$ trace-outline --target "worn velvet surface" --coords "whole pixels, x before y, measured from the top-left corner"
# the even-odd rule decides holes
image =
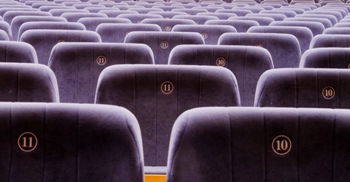
[[[153,54],[151,49],[147,46],[142,44],[123,44],[101,43],[98,44],[94,43],[88,43],[62,43],[58,44],[52,49],[52,53],[49,60],[49,67],[53,70],[57,77],[61,99],[61,102],[86,103],[93,103],[95,95],[96,87],[98,78],[102,70],[109,66],[117,64],[154,64]],[[107,59],[104,64],[99,64],[96,59],[101,56]]]
[[[350,72],[345,69],[318,69],[282,69],[270,70],[264,73],[259,79],[256,92],[254,105],[260,107],[302,107],[325,108],[350,108],[350,95],[348,94],[350,89],[349,83],[350,79]],[[330,90],[326,88],[331,86],[334,90],[327,94],[326,90]]]
[[[32,103],[0,103],[1,136],[0,141],[2,146],[0,149],[0,181],[19,182],[36,182],[38,181],[49,182],[55,181],[60,182],[80,182],[93,181],[100,182],[104,181],[127,182],[143,182],[143,156],[140,130],[136,119],[130,112],[123,108],[113,106],[73,104],[54,104]],[[29,132],[33,134],[25,138],[19,136],[25,132]],[[21,148],[26,150],[33,149],[31,152],[21,150]],[[33,147],[29,147],[31,142]],[[37,146],[33,150],[36,142]]]
[[[226,61],[222,66],[227,68],[232,71],[237,79],[238,84],[240,92],[241,106],[253,106],[255,93],[256,85],[261,74],[270,69],[274,68],[271,56],[269,52],[265,49],[259,47],[237,46],[223,46],[201,45],[181,45],[174,48],[171,53],[169,57],[169,64],[180,65],[203,65],[218,66],[217,61],[219,59]]]
[[[57,43],[64,42],[101,42],[101,38],[97,33],[92,31],[76,30],[47,30],[43,31],[38,29],[30,30],[23,33],[21,37],[20,41],[29,43],[34,47],[37,53],[38,57],[38,62],[41,64],[48,65],[50,54],[52,49]]]
[[[145,165],[150,166],[165,166],[171,129],[176,118],[183,112],[191,108],[207,106],[240,106],[240,100],[237,82],[232,72],[225,68],[209,66],[185,66],[149,65],[115,65],[107,68],[101,73],[98,84],[95,103],[116,105],[124,107],[131,111],[139,121],[141,129],[145,155]],[[173,89],[171,93],[164,92],[160,89],[164,88],[163,83],[167,81],[172,82],[172,87],[165,85],[168,90]]]
[[[259,33],[226,33],[219,37],[218,45],[236,45],[253,46],[257,46],[262,47],[268,50],[272,57],[274,63],[274,67],[277,68],[294,67],[298,67],[301,55],[301,51],[300,46],[298,40],[295,36],[288,34]]]
[[[239,182],[254,181],[258,182],[269,181],[284,181],[295,182],[300,181],[337,182],[349,180],[350,158],[350,113],[345,110],[323,109],[265,108],[216,107],[218,108],[201,108],[188,111],[179,117],[174,125],[171,136],[167,178],[167,182]],[[281,135],[288,137],[290,141],[284,138],[273,141],[276,137]],[[280,150],[276,147],[279,140]],[[278,153],[274,153],[273,146]],[[282,150],[282,142],[283,146],[286,150]]]
[[[199,45],[204,44],[204,39],[201,34],[194,32],[130,32],[125,38],[125,43],[139,43],[148,45],[152,49],[154,56],[155,64],[167,64],[170,51],[177,45],[188,44],[192,44]]]

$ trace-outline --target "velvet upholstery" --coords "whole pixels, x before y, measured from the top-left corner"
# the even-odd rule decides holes
[[[50,10],[57,9],[76,9],[73,7],[68,7],[63,5],[57,6],[48,5],[46,6],[42,6],[38,8],[40,11],[45,12],[49,12]],[[58,3],[57,5],[59,5]]]
[[[287,16],[283,14],[273,14],[265,13],[261,14],[259,13],[257,14],[249,14],[245,16],[248,17],[267,17],[272,18],[276,21],[283,21],[286,17],[287,19]]]
[[[172,19],[174,16],[179,15],[187,15],[186,13],[182,12],[175,12],[165,11],[163,12],[157,11],[155,12],[150,12],[147,14],[151,14],[160,15],[165,19]],[[168,8],[173,8],[175,7],[167,6],[161,6],[160,9],[161,7]]]
[[[167,64],[170,51],[177,45],[186,44],[204,44],[204,40],[201,34],[194,32],[145,32],[140,31],[136,32],[130,32],[125,38],[125,43],[139,43],[148,45],[152,49],[154,56],[155,64]]]
[[[321,14],[332,15],[336,17],[339,22],[343,17],[343,16],[339,11],[335,10],[324,10],[320,9],[320,10],[317,9],[313,11],[308,11],[303,14]]]
[[[135,11],[121,10],[117,11],[113,10],[102,10],[98,13],[102,13],[105,14],[110,18],[116,18],[118,15],[123,14],[139,14],[139,13]]]
[[[67,22],[67,20],[66,19],[61,17],[43,16],[28,16],[30,17],[24,16],[17,16],[15,17],[14,17],[11,23],[11,25],[13,40],[15,41],[19,40],[18,33],[19,30],[22,24],[28,22]]]
[[[65,12],[67,13],[63,13],[60,17],[62,17],[66,19],[67,19],[68,22],[76,22],[81,18],[90,18],[95,17],[104,18],[108,18],[107,15],[99,13],[86,13],[80,12],[82,13],[74,12],[75,13],[71,12]]]
[[[274,64],[274,68],[294,67],[298,67],[301,55],[300,46],[298,40],[295,36],[288,34],[259,33],[225,33],[220,37],[218,41],[218,45],[235,45],[256,46],[263,47],[269,51],[272,57]]]
[[[196,15],[203,16],[213,16],[219,18],[219,20],[226,20],[232,17],[237,17],[237,15],[233,13],[213,13],[207,12],[209,13],[199,13]]]
[[[224,9],[225,10],[217,10],[216,13],[231,13],[235,14],[239,17],[243,17],[247,15],[248,14],[252,14],[252,11],[248,10],[240,9],[232,9],[228,10]]]
[[[102,70],[109,66],[117,64],[154,64],[153,54],[151,49],[147,46],[142,44],[123,44],[101,43],[98,44],[94,43],[60,43],[53,47],[48,65],[54,72],[56,74],[60,92],[61,102],[84,103],[93,103],[96,89],[97,81]],[[99,56],[106,58],[106,62],[102,64],[97,62]]]
[[[195,15],[199,13],[208,13],[208,11],[204,9],[174,9],[170,11],[173,12],[184,12],[190,15]]]
[[[186,25],[188,26],[197,24],[192,20],[186,19],[152,19],[148,18],[141,21],[141,24],[155,24],[160,26],[162,30],[162,31],[166,32],[166,31],[170,32],[173,28],[174,26],[179,25]]]
[[[266,71],[260,78],[257,85],[254,105],[260,107],[303,107],[326,108],[350,108],[350,101],[349,92],[350,88],[348,84],[350,80],[350,73],[348,70],[340,69],[318,69],[306,68],[304,69],[279,69]]]
[[[232,33],[237,32],[237,31],[233,26],[227,25],[176,25],[173,29],[172,31],[175,32],[196,32],[201,34],[202,35],[205,42],[205,44],[214,45],[216,45],[220,36],[225,33],[231,32]]]
[[[57,82],[56,78],[53,72],[46,66],[37,64],[29,63],[0,63],[0,101],[5,102],[59,102],[59,98]]]
[[[17,16],[53,16],[50,13],[46,12],[24,11],[18,10],[16,11],[8,11],[3,15],[4,21],[5,21],[9,24],[11,25],[12,20]]]
[[[318,35],[314,37],[310,43],[310,49],[314,48],[327,47],[349,47],[350,45],[350,38],[348,35],[342,34],[321,34],[323,35]]]
[[[334,27],[349,27],[350,26],[350,22],[340,22],[336,24],[335,23]]]
[[[13,7],[14,6],[5,6],[7,7],[2,6],[2,8],[0,10],[0,16],[3,17],[6,12],[11,11],[17,11],[19,10],[23,12],[25,11],[26,12],[40,12],[40,10],[31,8],[30,6],[19,6],[21,7],[17,6]]]
[[[300,64],[300,68],[338,68],[349,69],[350,67],[350,52],[349,48],[332,48],[326,47],[328,48],[319,48],[311,49],[303,54],[301,58]]]
[[[106,181],[115,182],[143,182],[143,156],[140,129],[136,119],[130,112],[123,108],[115,106],[84,104],[31,103],[0,103],[0,116],[2,123],[1,131],[2,135],[0,142],[2,146],[0,150],[1,155],[1,168],[0,181],[20,182],[37,181],[50,182],[54,181],[61,182],[78,182],[89,181],[102,182]]]
[[[238,32],[247,32],[247,30],[251,27],[255,26],[259,26],[259,23],[253,20],[234,20],[230,19],[232,20],[209,20],[204,24],[207,25],[229,25],[234,27],[237,31]]]
[[[18,31],[18,39],[16,40],[20,40],[20,38],[25,31],[33,29],[43,29],[62,30],[86,30],[85,26],[83,24],[74,22],[26,22],[21,25]]]
[[[164,18],[160,15],[152,14],[121,14],[116,17],[118,18],[124,18],[128,19],[133,23],[141,23],[141,21],[147,18],[158,19],[162,19]]]
[[[182,182],[186,181],[197,182],[234,182],[253,181],[257,182],[268,181],[307,181],[330,182],[346,181],[350,178],[349,167],[350,148],[348,144],[350,140],[350,115],[348,111],[343,110],[304,108],[266,108],[211,107],[194,109],[184,113],[175,122],[171,136],[168,164],[167,182]]]
[[[4,30],[0,30],[0,40],[3,41],[10,41],[10,37],[9,36]]]
[[[131,21],[127,19],[121,18],[116,18],[94,17],[84,17],[86,18],[81,18],[76,22],[81,23],[87,28],[85,29],[92,31],[96,31],[97,26],[103,23],[110,23],[114,24],[121,23],[131,23]]]
[[[336,17],[332,15],[320,14],[302,14],[300,15],[295,16],[298,18],[318,18],[316,19],[321,18],[325,18],[331,21],[333,27],[337,22],[338,24],[338,21]]]
[[[300,47],[301,51],[301,55],[302,54],[307,50],[309,49],[309,45],[313,37],[311,30],[305,27],[295,27],[275,26],[256,26],[248,29],[247,33],[281,33],[294,35],[298,40]]]
[[[206,21],[211,20],[219,20],[219,18],[217,17],[212,16],[196,15],[176,15],[172,18],[175,19],[187,19],[192,20],[198,25],[203,25]]]
[[[38,63],[38,60],[36,52],[34,48],[34,47],[27,43],[14,41],[0,41],[0,62],[29,63]]]
[[[286,21],[302,21],[315,22],[319,22],[323,24],[325,28],[329,28],[333,26],[331,21],[325,18],[319,17],[312,18],[308,17],[295,17],[291,18],[287,18],[283,20]]]
[[[326,29],[323,31],[323,34],[350,34],[350,27],[334,27]]]
[[[310,29],[312,32],[314,37],[315,36],[319,34],[322,34],[325,29],[324,25],[323,24],[319,22],[307,21],[276,21],[269,24],[272,26],[290,26],[294,27],[297,26],[306,27]]]
[[[6,32],[9,38],[9,40],[12,40],[12,34],[11,27],[8,23],[4,21],[0,21],[0,30],[2,30]]]
[[[29,30],[23,33],[21,37],[20,41],[29,43],[34,47],[37,53],[38,57],[38,62],[47,66],[52,47],[58,43],[63,42],[101,42],[101,38],[96,32],[80,30],[47,30],[43,31],[39,29],[34,30]]]
[[[106,23],[102,23],[96,28],[96,32],[101,36],[102,42],[119,43],[123,43],[125,38],[127,34],[133,31],[152,31],[161,32],[162,30],[160,26],[159,25],[151,24],[118,24]]]
[[[226,68],[206,66],[146,65],[115,65],[104,69],[99,78],[96,94],[96,98],[95,102],[99,104],[108,104],[121,106],[126,108],[134,114],[139,121],[143,140],[146,166],[165,166],[167,155],[171,128],[176,118],[183,112],[194,107],[213,106],[240,106],[239,91],[235,76]],[[172,92],[162,92],[164,82],[173,84],[173,88]],[[164,85],[171,91],[167,85]]]
[[[169,64],[176,65],[199,65],[222,66],[227,68],[232,71],[236,78],[239,86],[241,105],[244,106],[253,106],[254,102],[255,91],[257,82],[262,73],[264,73],[266,70],[273,69],[273,64],[271,56],[269,52],[265,49],[259,47],[247,46],[223,46],[201,45],[179,45],[172,50],[169,57]],[[217,63],[219,58],[224,60],[226,62],[223,64]]]
[[[263,10],[258,13],[261,14],[282,14],[286,16],[288,18],[294,17],[298,14],[297,13],[291,10],[281,9],[275,9],[271,10]]]
[[[54,16],[60,16],[65,13],[89,13],[89,11],[88,10],[76,9],[52,9],[54,10],[50,10],[49,13],[50,13]]]
[[[260,26],[267,26],[274,21],[274,19],[270,17],[232,17],[227,20],[252,20],[258,22]]]

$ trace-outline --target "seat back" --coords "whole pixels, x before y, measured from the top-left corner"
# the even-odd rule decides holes
[[[125,109],[114,106],[66,104],[62,104],[52,103],[48,104],[40,103],[2,103],[0,107],[0,118],[2,122],[2,126],[0,130],[4,134],[0,141],[2,146],[0,150],[2,163],[1,168],[0,181],[14,181],[18,182],[31,181],[41,181],[45,182],[54,181],[93,181],[100,182],[104,181],[127,182],[143,182],[143,158],[141,136],[139,127],[137,121],[133,115]]]
[[[350,96],[346,93],[349,93],[350,89],[348,86],[350,79],[350,74],[348,70],[340,69],[308,69],[283,69],[269,70],[262,75],[259,80],[257,86],[254,105],[260,107],[302,107],[325,108],[350,108]]]
[[[94,43],[61,43],[53,47],[48,65],[54,72],[57,78],[59,86],[59,90],[61,98],[61,102],[84,103],[93,103],[96,89],[97,81],[102,70],[109,66],[117,64],[154,64],[153,54],[151,50],[148,46],[140,44],[123,44],[101,43],[98,44]]]
[[[1,90],[0,91],[0,100],[3,102],[59,102],[59,98],[57,82],[56,78],[53,72],[46,66],[37,64],[29,63],[0,63],[0,77],[2,81],[0,83]]]
[[[300,46],[301,52],[302,55],[307,49],[308,51],[309,47],[311,41],[313,37],[311,30],[305,27],[295,27],[275,26],[256,26],[248,29],[247,33],[277,33],[290,34],[295,36],[298,40]]]
[[[131,23],[131,21],[127,19],[119,18],[110,18],[92,17],[84,17],[86,18],[81,18],[76,22],[83,24],[86,28],[88,30],[92,31],[96,31],[97,26],[103,23],[110,23],[114,24],[123,23]]]
[[[145,158],[145,165],[150,166],[165,166],[171,129],[176,118],[183,112],[194,107],[211,106],[239,106],[240,102],[237,82],[232,72],[225,68],[218,67],[198,66],[179,66],[157,65],[114,65],[103,70],[99,78],[96,94],[95,104],[108,104],[122,106],[134,113],[140,124],[144,146]]]
[[[20,40],[21,37],[24,32],[28,30],[35,29],[43,29],[62,30],[86,30],[85,26],[83,24],[74,22],[26,22],[21,25],[18,31],[18,39],[16,40]]]
[[[267,108],[211,107],[190,110],[180,116],[175,123],[172,131],[169,152],[167,182],[179,182],[184,181],[201,182],[263,181],[346,181],[350,177],[348,171],[350,152],[349,141],[350,143],[350,114],[347,110],[315,109]]]
[[[310,43],[310,49],[324,47],[344,47],[342,48],[349,47],[350,45],[350,38],[348,35],[342,34],[321,34],[323,35],[318,35],[314,37]]]
[[[220,36],[225,33],[231,32],[232,33],[237,32],[237,31],[234,27],[227,25],[176,25],[173,29],[172,31],[175,32],[196,32],[201,34],[202,35],[205,42],[205,44],[216,45]]]
[[[29,44],[23,42],[11,41],[0,41],[0,62],[5,62],[24,63],[38,63],[38,58],[35,49]]]
[[[104,14],[100,13],[92,13],[86,12],[88,13],[80,12],[66,12],[60,15],[60,17],[62,17],[66,19],[67,19],[68,22],[76,22],[81,18],[91,18],[95,17],[104,18],[108,18],[108,16]]]
[[[259,78],[266,70],[273,69],[273,62],[270,53],[265,49],[259,47],[245,46],[229,46],[195,45],[179,45],[172,50],[169,57],[169,64],[174,65],[199,65],[220,66],[225,67],[232,71],[236,78],[239,86],[241,105],[244,106],[253,106],[256,86]]]
[[[148,45],[152,50],[154,54],[155,64],[167,64],[170,51],[177,45],[188,44],[204,44],[204,40],[201,34],[193,32],[143,32],[140,31],[136,32],[130,32],[125,38],[125,43],[140,43]]]
[[[319,22],[307,21],[276,21],[269,24],[272,26],[284,26],[293,27],[297,26],[306,27],[310,29],[312,32],[314,37],[315,36],[319,34],[322,34],[325,29],[324,25],[323,24]]]
[[[28,22],[67,22],[67,20],[61,17],[43,16],[28,16],[30,17],[24,16],[17,16],[12,20],[11,25],[13,40],[15,41],[19,40],[18,32],[22,24]]]
[[[259,33],[225,33],[219,38],[218,43],[220,45],[235,45],[256,46],[263,47],[269,51],[272,57],[274,64],[275,68],[292,67],[298,67],[301,55],[301,51],[299,43],[296,37],[292,35],[288,34]]]
[[[311,49],[304,53],[301,58],[300,64],[299,68],[338,68],[349,69],[350,67],[350,52],[349,48],[314,48],[316,49]]]
[[[197,24],[192,20],[186,19],[149,19],[149,18],[141,21],[141,24],[155,24],[160,26],[163,32],[164,31],[168,31],[168,32],[172,31],[173,27],[177,25],[185,25],[190,26],[188,25],[193,25]]]
[[[205,25],[229,25],[234,27],[237,31],[238,32],[247,32],[247,30],[251,27],[255,26],[259,26],[259,23],[253,20],[236,20],[233,19],[229,20],[209,20],[205,22]]]
[[[124,24],[120,23],[116,24],[108,23],[102,23],[96,28],[96,32],[101,36],[102,42],[121,43],[123,43],[128,33],[135,31],[150,31],[161,32],[162,30],[160,26],[159,25],[151,24]]]
[[[101,42],[101,38],[96,32],[80,30],[47,30],[43,31],[39,29],[29,30],[23,33],[21,37],[20,41],[29,43],[34,47],[37,53],[38,57],[38,62],[41,64],[48,65],[49,55],[50,57],[51,50],[57,43],[68,42]]]

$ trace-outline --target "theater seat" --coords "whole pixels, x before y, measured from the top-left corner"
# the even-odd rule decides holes
[[[350,88],[348,84],[350,80],[350,71],[343,69],[318,69],[307,68],[303,69],[278,69],[266,71],[260,78],[257,85],[254,105],[260,107],[296,107],[300,108],[302,107],[325,108],[350,108],[350,99],[349,92]]]
[[[294,35],[298,40],[301,50],[301,54],[303,54],[307,49],[308,51],[309,47],[311,41],[313,37],[313,34],[310,29],[309,29],[305,27],[295,27],[275,26],[256,26],[248,29],[247,33],[282,33]]]
[[[162,31],[166,32],[166,31],[170,32],[173,28],[174,26],[179,25],[186,25],[191,26],[189,25],[193,25],[197,24],[192,20],[186,19],[154,19],[148,18],[141,21],[141,24],[154,24],[159,25],[162,29]]]
[[[29,30],[23,33],[21,37],[20,41],[29,43],[34,47],[37,53],[38,57],[38,62],[47,66],[52,47],[58,43],[67,42],[101,42],[101,38],[96,32],[80,30],[47,30],[43,31],[39,29]]]
[[[319,34],[322,34],[325,29],[325,28],[323,24],[319,22],[307,21],[276,21],[269,24],[272,26],[284,26],[293,27],[297,26],[306,27],[310,29],[312,32],[314,37],[315,36]]]
[[[316,49],[311,49],[304,53],[301,58],[300,64],[300,68],[336,68],[349,69],[350,67],[350,49],[348,48],[314,48]]]
[[[74,22],[26,22],[21,25],[18,31],[18,39],[16,40],[20,40],[21,37],[24,32],[31,29],[44,29],[63,30],[86,30],[85,26],[83,24]]]
[[[350,45],[350,38],[348,35],[344,34],[322,34],[314,37],[310,43],[310,49],[324,47],[349,47]]]
[[[233,26],[227,25],[176,25],[173,29],[172,31],[175,32],[196,32],[201,34],[202,35],[205,42],[205,44],[214,45],[216,45],[220,36],[225,33],[232,32],[230,33],[237,32],[237,31]]]
[[[0,87],[0,101],[3,102],[59,102],[59,98],[58,89],[56,78],[53,72],[46,66],[37,64],[29,63],[0,63],[0,80],[1,78]]]
[[[38,63],[38,60],[36,52],[34,48],[29,44],[23,42],[11,41],[0,41],[0,62],[5,62],[24,63]]]
[[[208,66],[191,66],[147,65],[115,65],[107,68],[100,74],[96,94],[96,98],[95,102],[98,104],[108,104],[122,106],[134,113],[140,124],[145,154],[145,166],[166,166],[166,161],[171,128],[176,118],[183,112],[194,107],[213,106],[240,106],[239,92],[235,77],[232,72],[225,68]]]
[[[195,44],[197,45],[204,44],[204,40],[201,34],[193,32],[154,32],[139,31],[135,32],[130,32],[125,38],[125,43],[139,43],[148,45],[152,49],[154,56],[155,64],[167,64],[170,51],[177,45],[188,44]]]
[[[31,181],[41,181],[45,182],[54,181],[92,181],[101,182],[105,181],[118,182],[143,182],[143,155],[140,129],[137,121],[133,115],[124,108],[113,106],[86,104],[64,104],[52,103],[48,104],[42,103],[1,103],[0,109],[1,129],[2,136],[0,140],[1,145],[0,156],[2,163],[0,177],[0,181],[14,181],[18,182]]]
[[[174,65],[201,65],[220,66],[225,67],[232,71],[236,78],[239,86],[241,105],[244,106],[253,106],[256,86],[258,80],[262,73],[263,73],[267,70],[274,68],[270,53],[265,49],[259,47],[247,46],[224,46],[202,45],[179,45],[172,50],[169,57],[169,64]]]
[[[96,32],[101,36],[102,42],[119,43],[123,43],[126,36],[128,34],[133,31],[150,31],[161,32],[162,30],[160,26],[159,25],[151,24],[124,24],[120,23],[116,24],[110,23],[103,23],[96,27]]]
[[[337,181],[346,181],[350,178],[349,167],[350,148],[348,144],[350,140],[350,113],[346,110],[299,108],[266,108],[210,107],[190,110],[181,115],[176,121],[172,131],[169,151],[167,179],[168,182],[181,182],[185,181],[200,182],[265,181],[316,181],[320,182]]]
[[[272,57],[274,64],[275,68],[298,67],[301,55],[301,51],[299,43],[296,37],[292,35],[288,34],[259,33],[226,33],[219,37],[218,45],[234,45],[253,46],[257,46],[262,47],[268,50]]]
[[[114,24],[123,23],[131,23],[131,21],[127,19],[119,18],[110,18],[92,17],[84,17],[86,18],[81,18],[76,22],[83,24],[86,28],[88,30],[92,31],[96,31],[97,26],[103,23],[110,23]]]
[[[94,43],[60,43],[53,47],[48,65],[53,70],[57,77],[61,99],[61,102],[84,103],[93,103],[96,89],[97,82],[100,72],[107,67],[116,64],[154,64],[153,54],[151,49],[148,46],[140,44],[123,44],[101,43],[98,44]]]

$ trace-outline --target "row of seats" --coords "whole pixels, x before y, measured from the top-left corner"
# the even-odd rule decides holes
[[[221,182],[242,181],[266,181],[345,181],[349,179],[348,167],[349,163],[349,122],[350,116],[347,110],[320,109],[252,108],[218,107],[204,107],[190,110],[179,116],[172,130],[168,159],[167,182],[178,182],[182,181],[205,182],[217,181]],[[116,106],[81,104],[7,103],[1,103],[0,111],[2,137],[0,141],[1,145],[2,171],[0,177],[1,181],[97,181],[142,182],[144,178],[143,174],[144,168],[142,141],[139,124],[134,116],[128,110]]]
[[[236,78],[232,72],[225,68],[208,66],[186,66],[148,65],[113,65],[103,70],[98,80],[95,98],[95,103],[121,106],[132,112],[140,123],[144,145],[145,161],[146,166],[165,166],[171,128],[176,118],[182,113],[192,108],[208,106],[240,106],[240,93]],[[301,107],[324,108],[349,108],[348,94],[349,90],[347,84],[350,77],[348,70],[334,69],[275,69],[264,72],[258,81],[255,96],[255,106],[264,107]],[[57,82],[52,71],[44,65],[19,63],[1,63],[0,67],[8,82],[2,83],[4,101],[47,102],[58,102]],[[76,83],[76,95],[83,94],[87,91],[79,88],[79,83]],[[90,77],[82,77],[86,81]]]

